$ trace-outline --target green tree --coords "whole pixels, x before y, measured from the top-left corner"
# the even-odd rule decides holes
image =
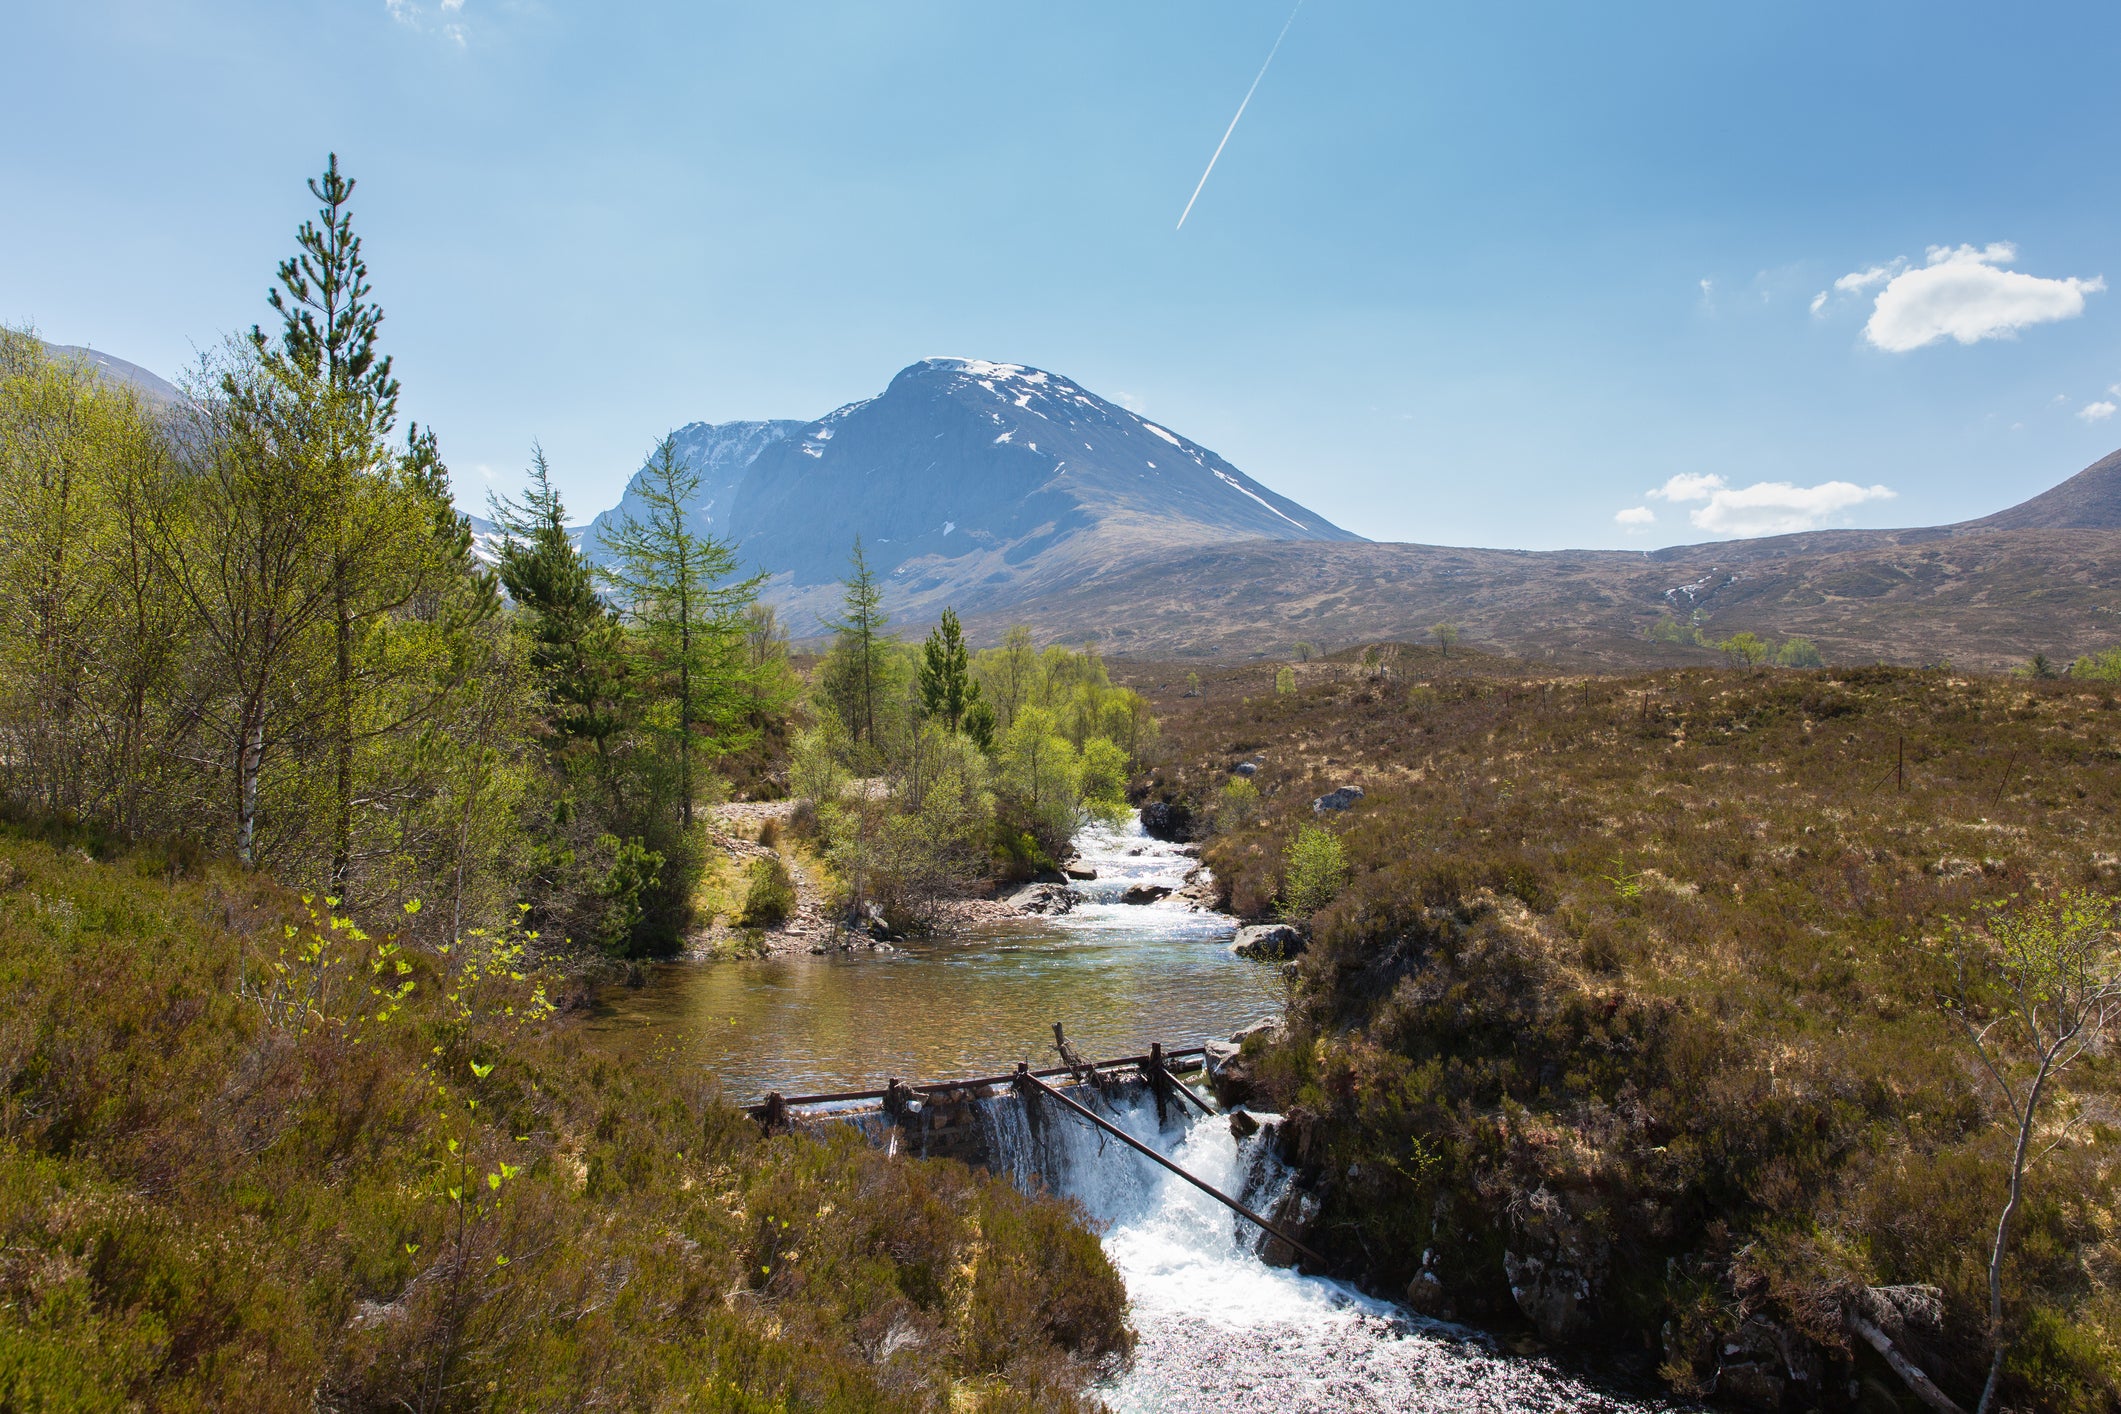
[[[789,662],[789,636],[773,605],[755,602],[745,609],[745,643],[748,688],[751,699],[751,726],[762,731],[770,719],[782,716],[799,695],[801,682]]]
[[[150,522],[153,552],[165,566],[195,625],[205,689],[198,710],[216,756],[229,764],[232,847],[246,865],[260,864],[259,819],[268,775],[290,751],[317,702],[311,632],[333,624],[336,598],[329,557],[318,553],[337,531],[337,505],[315,490],[330,477],[324,462],[333,439],[316,424],[336,413],[330,402],[280,397],[277,380],[248,346],[233,348],[219,379],[223,398],[194,399],[187,408],[181,497],[155,506]]]
[[[431,487],[422,473],[439,462],[423,456],[416,428],[403,459],[388,450],[400,388],[376,342],[383,316],[373,294],[349,206],[356,183],[341,172],[333,153],[323,174],[307,184],[320,210],[297,230],[297,253],[280,263],[267,302],[282,320],[276,340],[254,325],[250,335],[273,396],[294,400],[307,411],[302,426],[321,441],[314,456],[289,463],[312,471],[303,491],[322,500],[328,513],[316,551],[323,560],[331,598],[332,652],[328,727],[333,766],[329,880],[335,894],[349,889],[354,847],[355,756],[362,734],[356,722],[356,702],[375,677],[357,662],[364,635],[376,621],[411,604],[445,568],[437,562]],[[230,397],[252,395],[258,384],[229,381],[223,388]],[[403,724],[385,713],[386,730]]]
[[[686,517],[701,480],[677,455],[674,438],[663,438],[636,485],[645,518],[628,511],[616,529],[605,532],[602,543],[614,562],[602,572],[634,628],[641,675],[675,714],[672,747],[678,770],[678,820],[690,829],[697,795],[693,762],[701,753],[723,753],[745,743],[752,704],[748,690],[745,615],[764,576],[735,581],[736,557],[728,542],[692,531]]]
[[[887,634],[889,619],[882,606],[883,591],[856,536],[851,555],[849,576],[843,581],[842,616],[826,623],[836,637],[823,674],[826,695],[848,728],[857,753],[866,747],[872,754],[879,750],[878,730],[888,671],[885,662],[896,640]]]
[[[2114,683],[2121,682],[2121,646],[2081,656],[2073,663],[2068,674],[2073,678],[2081,680]]]
[[[1816,669],[1824,666],[1823,658],[1814,642],[1806,637],[1796,636],[1785,641],[1776,653],[1775,660],[1780,667],[1799,669]]]
[[[999,647],[981,652],[974,660],[974,670],[981,683],[983,699],[993,710],[999,726],[1005,728],[1013,723],[1016,711],[1030,699],[1037,674],[1037,654],[1030,628],[1019,623],[1009,627]]]
[[[1440,623],[1433,626],[1431,631],[1439,647],[1440,656],[1447,657],[1451,647],[1459,641],[1460,631],[1457,626],[1447,623]]]
[[[490,497],[490,514],[505,536],[499,552],[499,577],[526,624],[531,641],[530,660],[545,702],[551,750],[564,753],[573,742],[588,742],[599,760],[598,781],[610,790],[614,741],[623,728],[624,673],[619,618],[597,593],[594,570],[569,533],[565,506],[541,447],[534,444],[528,486],[520,503],[498,495]]]
[[[1076,827],[1080,803],[1080,763],[1077,750],[1062,731],[1053,713],[1041,707],[1024,707],[1003,736],[999,750],[1000,783],[1005,829],[1029,835],[1047,860],[1060,857]]]
[[[1942,999],[2004,1103],[2014,1139],[2006,1199],[1997,1223],[1988,1260],[1990,1370],[1975,1414],[1985,1414],[1992,1404],[2008,1348],[2004,1303],[2004,1267],[2029,1168],[2066,1139],[2088,1116],[2082,1103],[2059,1093],[2061,1079],[2082,1056],[2103,1046],[2121,1015],[2121,950],[2116,947],[2116,929],[2121,926],[2121,900],[2087,891],[2063,890],[2047,898],[1994,902],[1948,930],[1944,951],[1953,982]],[[2063,1110],[2063,1125],[2035,1151],[2044,1112]]]
[[[1756,634],[1750,631],[1742,631],[1724,639],[1717,645],[1731,662],[1750,668],[1757,667],[1770,653],[1769,645]]]
[[[1298,640],[1292,647],[1292,654],[1299,663],[1308,663],[1316,654],[1316,648],[1312,643],[1306,640]]]
[[[1128,757],[1125,751],[1109,739],[1099,736],[1086,741],[1082,750],[1078,770],[1078,788],[1084,805],[1098,815],[1108,820],[1123,818],[1127,808]]]
[[[1306,918],[1329,904],[1346,885],[1348,874],[1342,842],[1331,832],[1316,825],[1303,825],[1284,855],[1281,913],[1291,920]]]
[[[960,621],[952,608],[944,608],[937,628],[932,630],[923,646],[917,681],[923,714],[943,720],[951,731],[958,730],[968,710],[979,701],[981,689],[970,673],[970,656],[963,639]]]
[[[1296,691],[1296,678],[1292,667],[1284,665],[1277,670],[1275,677],[1275,692],[1279,695],[1290,695]]]

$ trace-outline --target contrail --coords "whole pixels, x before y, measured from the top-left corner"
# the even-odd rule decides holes
[[[1302,5],[1303,0],[1297,0],[1289,17],[1222,138],[1187,204],[1175,229],[1182,228],[1215,165],[1258,87]]]

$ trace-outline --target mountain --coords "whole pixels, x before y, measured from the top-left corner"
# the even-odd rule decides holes
[[[47,355],[56,360],[70,359],[85,363],[106,380],[135,388],[151,403],[174,403],[182,400],[182,392],[166,380],[140,366],[84,346],[59,345],[42,343]]]
[[[741,563],[771,576],[766,596],[788,612],[799,635],[834,607],[856,535],[889,589],[894,611],[923,617],[950,603],[964,610],[1019,602],[1177,546],[1206,546],[1253,539],[1359,542],[1359,538],[1258,482],[1207,448],[1089,392],[1065,377],[1023,365],[934,357],[906,368],[876,397],[845,406],[813,422],[694,424],[678,432],[679,451],[703,477],[696,514],[699,527],[737,542]],[[636,474],[620,507],[597,518],[602,527],[638,499],[642,474]]]
[[[1953,529],[2121,529],[2121,450],[2089,466],[2057,486],[2018,505]]]
[[[795,420],[691,423],[670,434],[677,460],[700,478],[699,490],[688,510],[688,522],[698,533],[728,536],[731,513],[745,474],[763,451],[807,426]],[[614,531],[629,515],[645,518],[647,511],[640,497],[646,467],[631,480],[619,504],[594,518],[588,527],[585,542],[595,555],[604,531]]]
[[[927,359],[900,372],[882,394],[809,423],[696,424],[679,435],[708,467],[700,523],[738,542],[742,563],[772,575],[766,591],[800,636],[833,610],[856,533],[885,582],[890,611],[911,628],[953,605],[982,640],[1021,620],[1051,639],[1095,635],[1114,651],[1135,654],[1285,654],[1293,644],[1424,638],[1436,622],[1455,623],[1474,641],[1525,656],[1597,667],[1718,660],[1713,648],[1650,641],[1649,629],[1670,618],[1717,639],[1746,628],[1776,640],[1800,633],[1816,640],[1830,661],[1965,662],[1968,666],[2007,667],[2037,651],[2062,660],[2121,641],[2121,452],[2015,508],[1959,525],[1876,530],[1834,530],[1652,550],[1535,552],[1369,543],[1259,484],[1207,449],[1042,369],[961,359]]]

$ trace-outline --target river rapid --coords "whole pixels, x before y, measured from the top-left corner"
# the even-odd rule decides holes
[[[652,970],[645,987],[607,991],[591,1024],[601,1043],[707,1069],[733,1099],[880,1086],[886,1079],[927,1080],[1007,1072],[1020,1060],[1052,1065],[1052,1022],[1060,1020],[1084,1055],[1098,1059],[1220,1038],[1281,1006],[1279,971],[1232,955],[1233,920],[1168,900],[1136,906],[1118,900],[1134,884],[1180,885],[1196,861],[1133,827],[1088,829],[1077,839],[1080,859],[1098,872],[1073,913],[883,954],[680,963]],[[1022,1107],[1005,1100],[989,1104],[990,1142],[1019,1183],[1064,1193],[1082,1203],[1127,1286],[1138,1343],[1131,1364],[1098,1390],[1122,1414],[1327,1414],[1331,1411],[1630,1411],[1666,1407],[1602,1392],[1543,1360],[1510,1355],[1481,1333],[1425,1319],[1334,1281],[1265,1265],[1250,1223],[1071,1116],[1051,1115],[1034,1131]],[[1218,1189],[1265,1209],[1290,1181],[1264,1133],[1239,1142],[1220,1115],[1159,1126],[1152,1104],[1119,1108],[1112,1119]]]

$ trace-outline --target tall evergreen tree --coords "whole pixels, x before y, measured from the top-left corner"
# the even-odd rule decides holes
[[[944,608],[938,627],[932,630],[925,643],[918,673],[918,684],[924,715],[943,719],[953,732],[958,730],[966,715],[979,701],[981,688],[969,675],[970,656],[963,638],[960,621],[953,608]]]
[[[827,690],[857,746],[876,750],[883,661],[893,642],[886,632],[890,620],[882,608],[882,588],[869,565],[858,535],[851,551],[850,571],[843,583],[842,616],[825,624],[835,635],[835,644],[827,671]]]
[[[737,562],[730,543],[692,530],[686,519],[701,479],[678,455],[673,438],[665,437],[652,455],[636,490],[646,516],[627,513],[615,531],[605,531],[602,542],[614,561],[602,575],[617,592],[622,610],[637,630],[643,663],[676,716],[673,748],[679,769],[679,822],[690,828],[695,802],[694,758],[706,751],[724,752],[742,744],[751,704],[747,692],[746,613],[764,576],[735,581]]]
[[[568,532],[563,499],[552,482],[546,454],[534,443],[529,486],[521,503],[497,495],[490,498],[491,515],[506,537],[500,551],[499,575],[507,594],[529,620],[531,666],[542,686],[554,748],[563,751],[572,742],[588,741],[600,759],[600,779],[607,778],[611,741],[619,729],[619,632],[616,616],[596,592],[593,569]]]
[[[356,183],[341,172],[333,153],[323,174],[307,184],[320,209],[297,229],[297,253],[280,263],[267,302],[282,319],[276,339],[254,325],[250,336],[276,393],[310,409],[306,422],[322,443],[318,480],[305,489],[329,507],[327,535],[319,548],[331,594],[332,667],[327,734],[331,742],[333,799],[329,878],[334,893],[346,893],[352,866],[358,640],[367,624],[410,603],[427,584],[439,546],[417,542],[431,527],[432,512],[401,492],[421,461],[417,439],[404,460],[390,455],[386,442],[394,425],[399,386],[376,340],[384,314],[374,301],[359,237],[354,234],[349,205]]]

